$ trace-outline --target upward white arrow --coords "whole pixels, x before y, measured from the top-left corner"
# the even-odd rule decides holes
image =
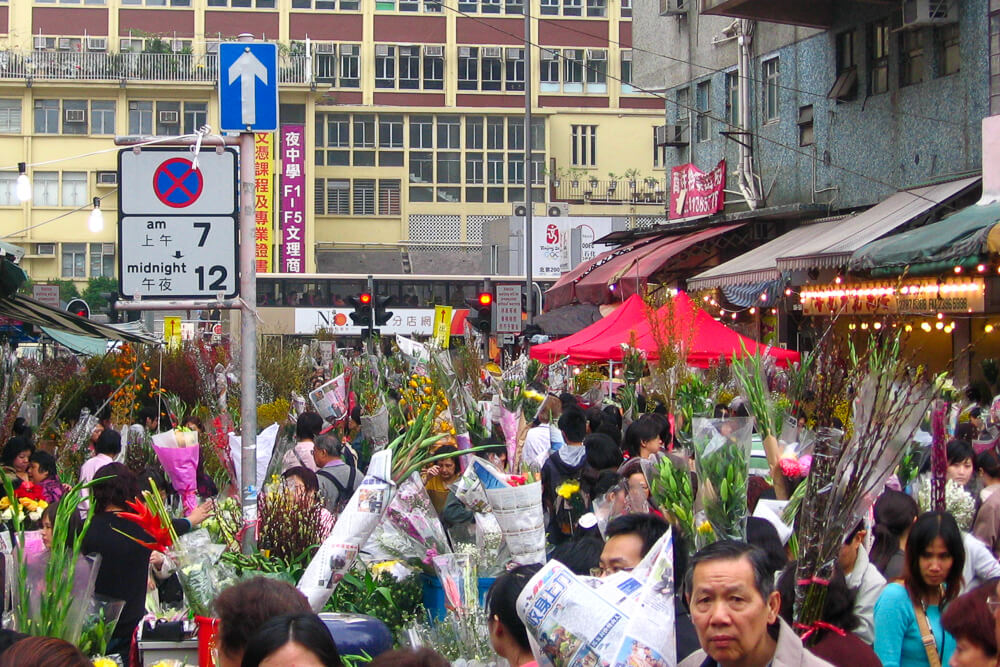
[[[267,69],[261,61],[247,48],[233,63],[228,70],[228,77],[230,86],[239,78],[241,85],[241,123],[245,125],[253,125],[256,121],[256,79],[260,79],[263,84],[268,85],[268,74]]]

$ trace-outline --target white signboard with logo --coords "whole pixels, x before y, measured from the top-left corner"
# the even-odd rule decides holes
[[[314,334],[320,330],[325,330],[335,335],[360,335],[363,327],[355,326],[350,318],[353,308],[309,308],[295,307],[295,334]],[[401,334],[407,336],[416,334],[429,336],[433,333],[434,308],[406,309],[392,307],[393,317],[387,324],[377,327],[383,335]]]
[[[608,248],[603,245],[594,245],[593,241],[614,231],[612,218],[590,217],[534,217],[532,229],[533,237],[532,276],[539,278],[549,278],[556,279],[563,273],[572,269],[569,259],[570,229],[581,228],[582,244],[581,262],[587,262]]]

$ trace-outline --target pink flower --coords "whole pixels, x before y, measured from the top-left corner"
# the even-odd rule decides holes
[[[804,475],[802,467],[798,461],[794,459],[781,459],[779,462],[779,467],[783,475],[788,478],[797,478]]]

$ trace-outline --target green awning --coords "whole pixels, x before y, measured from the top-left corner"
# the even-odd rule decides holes
[[[90,356],[100,355],[106,353],[108,349],[108,340],[95,337],[69,333],[52,327],[41,327],[44,332],[51,338],[58,343],[78,353]]]
[[[958,264],[965,266],[979,261],[983,256],[1000,252],[1000,230],[994,231],[994,227],[1000,222],[1000,202],[969,206],[938,222],[869,243],[852,254],[849,264],[850,271],[878,274],[896,273],[909,266],[908,272],[913,275],[937,273]]]

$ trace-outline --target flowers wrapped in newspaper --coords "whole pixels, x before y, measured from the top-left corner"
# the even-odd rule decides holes
[[[369,415],[363,414],[361,418],[361,431],[367,441],[372,443],[373,451],[381,451],[389,443],[389,415],[386,407],[383,405],[373,414]]]
[[[704,419],[695,417],[692,430],[696,469],[700,482],[700,491],[707,519],[719,539],[745,539],[747,510],[747,489],[753,418]]]
[[[334,423],[344,418],[348,411],[347,378],[346,373],[341,373],[337,377],[309,392],[309,398],[317,413],[327,422]]]
[[[509,557],[503,538],[503,531],[494,514],[485,490],[473,465],[468,465],[460,478],[452,487],[452,491],[460,502],[474,512],[475,530],[475,545],[478,551],[479,568],[485,576],[492,576],[502,569]],[[480,461],[490,466],[489,462],[474,457],[471,462]],[[453,544],[456,540],[454,527],[451,535]]]
[[[152,435],[152,447],[176,491],[180,494],[186,515],[197,506],[197,469],[200,453],[197,432],[183,427],[179,427],[170,431]]]
[[[572,665],[642,665],[652,667],[675,667],[676,661],[674,626],[672,535],[668,530],[632,573],[622,572],[602,580],[594,589],[557,561],[549,561],[525,586],[517,601],[517,612],[527,629],[535,658],[541,667],[568,667]]]
[[[392,481],[392,449],[384,449],[373,455],[367,474],[353,495],[328,536],[318,550],[298,583],[299,590],[306,596],[314,610],[319,612],[353,563],[361,546],[368,540],[385,515],[395,491],[395,486]]]
[[[444,529],[418,473],[414,472],[400,484],[387,510],[386,518],[407,540],[409,544],[406,553],[395,554],[408,559],[413,558],[428,569],[435,555],[450,552]]]
[[[482,484],[491,507],[501,529],[513,562],[519,564],[543,563],[545,559],[545,536],[541,481],[527,475],[507,475],[488,462],[478,458],[473,460],[472,465]]]

